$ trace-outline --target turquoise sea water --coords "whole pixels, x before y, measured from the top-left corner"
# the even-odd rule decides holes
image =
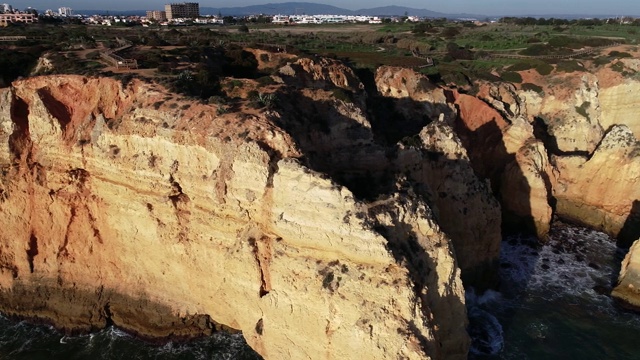
[[[617,277],[624,250],[616,247],[612,239],[601,233],[568,225],[559,225],[553,229],[548,243],[541,247],[534,238],[523,236],[510,236],[503,244],[501,256],[501,275],[502,283],[499,291],[491,291],[479,296],[469,293],[467,299],[471,325],[470,330],[474,343],[470,359],[579,359],[583,360],[622,359],[640,359],[640,315],[620,309],[608,295]]]

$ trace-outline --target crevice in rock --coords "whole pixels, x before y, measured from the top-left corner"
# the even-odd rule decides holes
[[[108,302],[104,305],[102,313],[105,319],[106,326],[113,326],[114,324],[113,318],[112,320],[113,315],[110,308],[110,303]]]
[[[168,197],[174,208],[180,230],[178,234],[178,238],[179,242],[186,241],[188,237],[190,217],[191,213],[189,207],[190,199],[188,195],[184,193],[180,184],[174,179],[173,175],[171,175],[169,180],[172,188],[171,193]]]
[[[573,151],[569,152],[560,150],[556,138],[549,132],[549,127],[542,117],[535,117],[532,125],[534,129],[533,133],[536,139],[541,140],[547,150],[547,152],[550,159],[552,155],[561,156],[579,156],[584,157],[588,159],[592,154],[586,151]]]
[[[38,240],[35,234],[31,233],[29,243],[29,248],[26,250],[27,258],[29,264],[30,272],[34,274],[34,258],[39,254],[38,249]]]
[[[258,335],[263,335],[264,326],[264,322],[262,318],[261,319],[260,318],[256,324],[255,329],[255,330]]]
[[[11,118],[15,126],[14,132],[10,135],[8,143],[10,152],[13,156],[13,161],[16,162],[23,160],[29,160],[33,145],[30,137],[29,122],[29,108],[27,103],[21,98],[15,95],[14,95],[12,99],[11,109],[10,110]]]
[[[66,134],[68,125],[70,124],[72,119],[72,115],[70,111],[65,104],[61,102],[53,96],[49,90],[45,88],[37,90],[38,95],[42,101],[47,110],[58,122],[64,134]]]
[[[73,205],[70,210],[71,215],[66,229],[64,238],[63,243],[59,248],[58,250],[57,257],[59,258],[63,256],[67,256],[68,252],[67,248],[69,241],[71,229],[71,227],[74,222],[77,215],[77,208]]]
[[[182,202],[189,202],[189,197],[184,193],[182,188],[180,184],[174,179],[173,175],[171,175],[169,180],[172,188],[171,193],[168,197],[171,201],[173,205],[177,210],[178,204]]]
[[[88,207],[86,207],[87,213],[89,217],[90,224],[93,231],[94,236],[100,244],[103,244],[104,242],[99,229],[97,225],[96,227],[97,220]]]
[[[259,295],[261,298],[267,295],[272,289],[270,275],[270,264],[272,256],[271,254],[272,250],[272,239],[266,236],[262,236],[259,240],[251,236],[248,240],[253,249],[254,256],[260,272],[261,284],[259,291]]]

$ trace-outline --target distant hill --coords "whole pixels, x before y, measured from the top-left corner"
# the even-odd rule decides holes
[[[345,15],[389,16],[401,16],[406,15],[413,16],[439,18],[443,17],[453,19],[468,18],[483,19],[487,17],[483,15],[463,14],[447,14],[424,9],[420,9],[398,6],[389,6],[366,9],[350,10],[333,6],[321,4],[304,2],[288,2],[284,3],[273,3],[241,7],[229,7],[223,8],[201,7],[201,13],[204,15],[215,15],[220,13],[224,16],[242,16],[259,14],[272,15],[280,14],[285,15],[303,14],[312,15],[322,14]]]
[[[484,15],[472,14],[450,14],[437,12],[426,9],[418,9],[392,5],[394,6],[389,6],[366,9],[361,9],[354,12],[361,15],[376,16],[404,16],[402,15],[436,18],[446,18],[457,19],[468,18],[483,19],[488,17]]]
[[[206,15],[215,15],[219,12],[224,16],[243,16],[260,14],[271,15],[276,15],[281,14],[285,15],[304,14],[336,14],[353,15],[353,11],[328,5],[314,3],[298,2],[287,2],[285,3],[268,3],[268,4],[239,7],[214,8],[210,7],[201,7],[201,14]]]
[[[73,13],[76,14],[89,16],[94,15],[99,15],[122,16],[146,16],[146,10],[126,10],[122,11],[116,10],[75,10],[74,8]]]

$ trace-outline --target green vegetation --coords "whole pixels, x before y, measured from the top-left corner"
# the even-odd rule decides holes
[[[524,83],[521,85],[522,89],[523,90],[528,91],[532,91],[542,94],[544,93],[542,87],[532,83]]]
[[[509,71],[502,73],[501,76],[504,81],[515,83],[521,83],[523,80],[520,74],[516,72],[512,72]]]
[[[569,72],[583,71],[585,70],[582,64],[576,60],[569,60],[567,61],[561,61],[557,64],[556,69],[556,71],[561,72],[566,72],[571,73]]]
[[[264,19],[245,23],[220,27],[193,26],[189,27],[111,28],[76,25],[35,25],[0,29],[0,35],[46,36],[44,41],[28,41],[4,46],[0,64],[0,77],[4,83],[29,74],[41,54],[49,52],[55,67],[45,72],[112,76],[97,49],[114,49],[129,45],[133,46],[118,53],[123,57],[136,60],[140,68],[153,71],[142,73],[186,95],[205,99],[222,94],[220,83],[222,77],[256,80],[258,88],[276,85],[272,77],[274,69],[258,70],[258,59],[245,48],[260,48],[274,52],[285,52],[307,57],[324,56],[339,59],[354,68],[374,69],[381,65],[412,67],[429,76],[432,81],[468,86],[476,79],[498,80],[497,73],[505,81],[522,82],[520,71],[534,70],[541,75],[550,75],[553,71],[564,72],[584,71],[582,64],[591,59],[596,67],[611,64],[612,70],[627,74],[624,65],[614,60],[632,56],[630,51],[603,51],[571,57],[581,60],[569,60],[568,56],[580,50],[620,43],[635,46],[640,39],[637,22],[628,25],[598,20],[573,20],[521,18],[504,18],[499,23],[478,25],[468,22],[452,22],[445,19],[434,19],[418,23],[387,23],[365,27],[346,24],[285,27],[266,24]],[[231,87],[242,87],[243,81],[224,81]],[[333,97],[346,101],[351,95],[337,92]],[[436,66],[426,67],[424,55],[432,58]],[[541,58],[507,58],[517,54]],[[270,61],[270,57],[263,53],[260,57],[262,63]],[[556,59],[557,55],[567,55],[567,59]],[[329,27],[335,31],[323,31]]]
[[[344,89],[340,88],[335,88],[332,92],[333,97],[338,100],[348,103],[352,103],[353,101],[352,94],[348,91]]]

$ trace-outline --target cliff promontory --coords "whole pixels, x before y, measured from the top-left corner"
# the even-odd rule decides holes
[[[351,191],[298,161],[302,153],[297,141],[262,112],[218,115],[215,106],[186,101],[156,85],[135,81],[125,85],[110,79],[63,76],[29,78],[0,91],[0,227],[0,310],[7,314],[44,320],[70,332],[96,329],[112,323],[145,337],[181,337],[206,334],[220,327],[241,330],[250,346],[268,359],[336,358],[442,358],[465,359],[468,346],[463,289],[451,242],[434,220],[433,212],[409,185],[399,182],[395,189],[374,201],[357,201]]]

